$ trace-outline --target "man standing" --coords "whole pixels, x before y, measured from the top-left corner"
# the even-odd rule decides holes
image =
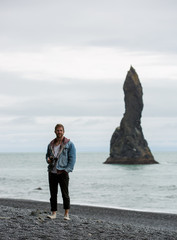
[[[60,185],[63,201],[63,208],[65,209],[64,218],[66,220],[70,220],[69,215],[70,204],[70,200],[68,188],[69,184],[69,172],[72,172],[73,169],[76,161],[76,150],[74,145],[70,140],[65,137],[64,136],[64,127],[62,124],[58,124],[55,126],[55,130],[56,138],[51,141],[48,146],[46,156],[46,160],[48,164],[49,178],[50,199],[51,209],[51,215],[47,216],[51,219],[56,219],[57,205],[58,184]]]

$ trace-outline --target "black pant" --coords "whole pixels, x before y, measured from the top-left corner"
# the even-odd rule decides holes
[[[57,200],[58,188],[58,184],[60,185],[61,193],[62,193],[63,203],[63,208],[66,209],[70,209],[70,200],[68,188],[69,184],[69,176],[68,174],[64,172],[60,174],[56,174],[52,173],[49,172],[49,180],[50,196],[51,211],[57,211]]]

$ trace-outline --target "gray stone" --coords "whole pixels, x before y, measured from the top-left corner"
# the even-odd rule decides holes
[[[148,146],[148,144],[144,137],[141,125],[141,116],[143,108],[143,100],[142,98],[143,94],[142,87],[137,74],[133,67],[131,67],[127,74],[124,84],[123,88],[125,96],[124,98],[125,104],[125,112],[120,124],[120,127],[116,128],[112,136],[110,146],[110,157],[103,163],[112,164],[151,164],[158,163],[154,158]]]

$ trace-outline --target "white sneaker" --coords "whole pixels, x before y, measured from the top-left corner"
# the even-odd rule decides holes
[[[53,213],[53,214],[46,216],[51,219],[56,219],[56,213]]]
[[[64,220],[70,220],[69,215],[65,215],[64,218]]]

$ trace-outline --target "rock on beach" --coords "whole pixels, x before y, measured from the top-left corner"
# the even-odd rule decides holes
[[[120,127],[116,128],[112,136],[110,144],[110,155],[104,163],[109,164],[151,164],[158,163],[154,158],[151,152],[147,142],[144,137],[143,132],[141,125],[141,117],[144,104],[143,103],[143,90],[138,76],[134,68],[132,66],[127,74],[123,87],[125,98],[124,96],[125,106],[125,112],[123,117],[120,123]]]

